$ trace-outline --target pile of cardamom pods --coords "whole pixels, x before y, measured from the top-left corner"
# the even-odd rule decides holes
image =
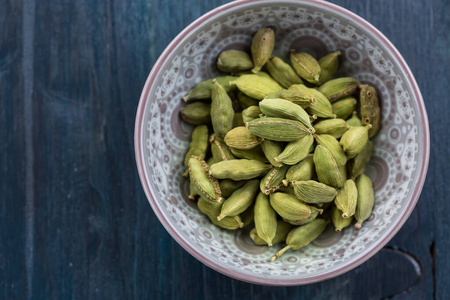
[[[374,203],[374,194],[372,182],[363,172],[371,157],[372,144],[369,139],[377,133],[380,125],[380,111],[375,87],[365,85],[350,77],[333,78],[338,69],[340,52],[333,52],[317,60],[309,54],[291,51],[290,58],[292,66],[272,54],[275,42],[274,31],[269,28],[261,28],[254,36],[251,46],[251,55],[241,50],[228,50],[221,53],[217,61],[217,69],[230,74],[201,82],[192,88],[183,100],[188,103],[181,111],[182,120],[198,126],[193,130],[190,146],[184,161],[190,180],[190,200],[198,199],[198,208],[216,225],[229,230],[233,230],[247,226],[255,226],[250,232],[251,239],[258,245],[272,245],[285,242],[287,246],[280,250],[271,260],[276,259],[288,249],[296,250],[309,244],[323,232],[331,219],[336,231],[340,231],[356,220],[355,227],[359,229],[364,221],[370,217]],[[264,66],[267,72],[261,71]]]

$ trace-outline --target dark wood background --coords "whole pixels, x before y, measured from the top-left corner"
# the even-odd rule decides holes
[[[347,274],[321,283],[290,288],[258,286],[230,279],[206,267],[181,248],[163,228],[152,211],[142,190],[134,160],[133,138],[135,113],[142,88],[152,65],[171,40],[186,26],[202,14],[228,1],[221,0],[0,0],[0,299],[310,299],[450,299],[450,244],[449,231],[450,195],[449,156],[450,104],[450,6],[448,0],[331,0],[366,19],[382,31],[401,52],[415,75],[424,97],[430,119],[431,137],[431,157],[427,180],[417,207],[403,228],[387,246],[367,262]]]

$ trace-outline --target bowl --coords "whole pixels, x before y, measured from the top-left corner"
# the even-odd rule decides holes
[[[427,115],[420,91],[412,73],[399,52],[385,36],[365,20],[343,8],[325,1],[266,1],[245,0],[230,2],[203,15],[186,28],[170,43],[153,67],[142,92],[136,118],[135,133],[135,151],[138,170],[145,193],[156,215],[169,233],[188,252],[206,265],[228,276],[251,283],[271,285],[301,285],[320,281],[343,274],[367,260],[383,247],[398,231],[408,218],[417,202],[425,180],[429,156],[429,133]],[[253,35],[262,26],[270,26],[275,30],[276,40],[274,54],[285,58],[290,48],[309,52],[317,57],[338,49],[344,54],[339,73],[354,77],[377,88],[382,112],[382,123],[380,131],[374,139],[374,153],[365,173],[374,181],[375,206],[371,216],[360,230],[348,228],[339,233],[329,228],[314,242],[300,250],[287,252],[274,263],[270,259],[282,245],[271,247],[255,246],[248,236],[248,230],[227,231],[214,226],[197,208],[195,203],[188,199],[189,183],[182,175],[185,170],[183,162],[193,127],[181,121],[179,111],[185,105],[181,99],[196,83],[220,75],[215,65],[218,54],[225,49],[248,49]]]

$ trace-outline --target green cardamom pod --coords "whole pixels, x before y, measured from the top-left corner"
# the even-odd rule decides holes
[[[328,149],[321,145],[317,145],[315,149],[313,158],[315,166],[316,173],[320,182],[333,187],[338,188],[342,187],[342,176],[339,170],[339,168],[334,158]]]
[[[197,205],[200,211],[204,214],[209,217],[213,224],[222,228],[230,230],[234,230],[243,227],[244,225],[240,217],[238,216],[230,217],[226,217],[219,221],[217,220],[217,216],[220,214],[222,203],[214,203],[207,201],[202,198],[199,198]]]
[[[251,74],[243,75],[239,77],[233,81],[229,81],[231,85],[236,85],[240,91],[248,96],[258,100],[262,100],[266,96],[271,93],[276,92],[282,88],[277,82],[270,78],[262,77],[257,75]]]
[[[228,146],[236,149],[247,150],[251,149],[258,145],[262,142],[261,138],[254,135],[244,126],[240,126],[232,129],[233,130],[228,131],[225,137],[224,141]]]
[[[274,261],[280,257],[283,253],[290,249],[297,250],[309,244],[322,234],[325,230],[327,226],[330,221],[322,219],[315,219],[315,220],[305,225],[300,226],[295,228],[290,231],[286,239],[287,246],[279,251],[272,257],[272,261]]]
[[[259,106],[262,113],[270,117],[284,118],[298,121],[302,124],[307,128],[309,132],[314,133],[314,129],[311,123],[310,117],[307,113],[302,107],[291,102],[287,100],[281,99],[265,99],[259,102]]]
[[[280,58],[273,55],[266,63],[266,67],[272,78],[285,88],[289,88],[292,84],[303,84],[301,79],[290,65],[285,62]]]
[[[215,162],[226,160],[230,160],[235,159],[235,158],[228,147],[222,139],[217,137],[215,134],[212,134],[209,139],[209,141],[211,144],[211,149],[212,155],[215,159]]]
[[[251,106],[249,107],[248,107],[242,111],[242,116],[244,124],[253,120],[260,117],[261,113],[259,106]]]
[[[191,137],[191,141],[189,145],[189,148],[185,156],[184,163],[185,167],[188,168],[188,161],[192,155],[199,157],[204,160],[208,147],[208,129],[206,125],[198,125],[193,131]],[[184,175],[187,178],[188,172],[187,170]]]
[[[258,145],[251,149],[245,150],[234,148],[230,148],[230,150],[235,157],[243,159],[256,160],[264,163],[268,163],[269,162],[265,156],[261,146],[262,145]]]
[[[209,172],[212,176],[218,179],[231,179],[236,181],[252,179],[266,174],[271,167],[271,166],[259,161],[254,160],[242,159],[237,159],[233,160],[230,160],[218,162],[210,167]]]
[[[324,135],[314,135],[314,137],[319,145],[321,145],[328,149],[332,155],[336,162],[338,166],[344,166],[347,162],[347,156],[337,139],[330,135],[322,134]]]
[[[292,225],[298,226],[307,224],[315,220],[320,213],[321,215],[323,211],[322,207],[319,211],[318,209],[312,211],[310,216],[308,218],[299,220],[290,220],[284,219],[282,220]]]
[[[275,245],[281,243],[285,241],[288,234],[292,228],[293,227],[292,225],[281,220],[278,220],[277,223],[275,236],[272,240],[272,244]],[[257,245],[263,246],[267,246],[267,242],[260,237],[259,236],[255,227],[249,233],[250,237],[254,242]]]
[[[309,54],[303,52],[297,53],[293,50],[291,50],[290,57],[291,62],[297,74],[302,78],[311,83],[318,84],[321,73],[321,68],[319,64],[316,59]]]
[[[352,159],[350,161],[349,159],[348,168],[350,175],[350,176],[354,181],[359,175],[363,174],[363,173],[368,162],[370,161],[372,154],[373,145],[371,141],[369,140],[362,150]]]
[[[299,139],[305,136],[310,134],[309,130],[301,123],[297,121],[279,118],[266,117],[262,118],[259,118],[246,123],[246,127],[248,128],[251,133],[262,138],[275,141],[294,141]]]
[[[194,100],[211,100],[211,93],[213,86],[213,79],[209,79],[199,83],[191,89],[187,95],[182,99],[187,102]],[[219,84],[223,86],[226,92],[231,92],[237,87],[229,85],[229,82],[238,78],[234,76],[223,76],[214,78]]]
[[[254,218],[255,226],[258,236],[268,243],[267,244],[270,248],[273,244],[273,240],[276,234],[277,226],[277,214],[271,206],[269,201],[269,197],[262,193],[259,193],[256,198],[254,210]]]
[[[321,93],[317,89],[309,88],[304,85],[292,85],[288,90],[299,90],[305,93],[309,94],[309,95],[313,101],[309,104],[311,105],[305,110],[311,114],[321,118],[335,118],[336,116],[332,110],[332,106],[329,100]]]
[[[379,103],[376,91],[374,87],[367,85],[361,85],[360,88],[361,89],[360,94],[360,111],[363,125],[369,125],[373,126],[369,129],[369,138],[373,137],[378,131],[380,127],[380,121],[381,123],[380,114],[380,110]]]
[[[269,58],[271,57],[272,53],[275,43],[275,38],[274,31],[270,28],[260,28],[257,32],[253,38],[251,46],[251,52],[254,66],[252,70],[253,73],[257,73],[266,63]]]
[[[349,96],[355,92],[359,85],[359,81],[357,79],[350,77],[343,77],[330,80],[321,85],[317,90],[322,93],[325,97],[327,97],[330,102],[334,102],[335,101]]]
[[[282,153],[275,157],[275,161],[280,162],[287,165],[294,165],[298,163],[302,160],[307,157],[310,152],[310,146],[314,143],[314,139],[312,135],[306,135],[298,140],[289,142],[285,148]]]
[[[284,149],[284,143],[277,142],[268,140],[264,140],[261,144],[261,146],[265,156],[270,163],[275,167],[279,167],[283,165],[283,163],[275,161],[275,157],[277,157]]]
[[[296,197],[304,202],[313,204],[320,203],[325,203],[332,202],[336,196],[337,193],[335,188],[331,187],[319,182],[313,180],[301,181],[297,181],[295,180],[291,182],[294,189]]]
[[[363,222],[371,216],[374,204],[374,193],[373,186],[372,182],[369,177],[362,173],[358,178],[356,182],[356,187],[358,192],[356,209],[355,214],[355,218],[358,222],[354,225],[358,229],[362,228],[361,227]]]
[[[221,203],[223,199],[222,200],[220,188],[217,180],[213,177],[208,174],[209,168],[205,161],[200,158],[192,155],[188,162],[188,168],[190,176],[190,180],[195,184],[197,193],[203,198],[208,201]]]
[[[211,92],[212,101],[211,102],[211,118],[213,129],[216,135],[220,137],[224,137],[227,132],[232,129],[233,125],[234,112],[231,100],[226,91],[218,82],[213,80],[213,88]]]
[[[300,90],[289,90],[283,89],[276,92],[268,94],[265,98],[266,99],[282,99],[287,100],[302,107],[304,109],[308,108],[311,104],[311,103],[315,101],[310,93],[307,93]]]
[[[267,195],[279,189],[282,185],[282,180],[284,179],[289,166],[283,166],[279,167],[273,167],[263,178],[260,183],[260,188],[261,192]]]
[[[297,220],[295,221],[304,220],[309,218],[312,212],[318,210],[317,208],[308,205],[296,198],[296,196],[285,193],[278,192],[270,194],[270,203],[274,210],[283,218],[289,220]]]
[[[339,138],[348,130],[349,126],[343,119],[335,118],[337,119],[328,119],[320,121],[314,124],[315,132],[317,134],[327,134],[332,136],[335,138]]]
[[[350,119],[346,120],[347,125],[350,126],[362,126],[362,123],[360,119],[359,119],[356,111],[355,110],[352,114],[352,117]]]
[[[235,181],[228,179],[224,179],[219,182],[219,185],[222,195],[223,198],[228,198],[233,192],[241,187],[245,184],[245,181]]]
[[[338,209],[342,212],[342,218],[348,218],[354,215],[356,210],[358,193],[356,185],[353,180],[349,179],[345,183],[341,189],[337,193],[335,200],[335,204]]]
[[[187,105],[180,110],[180,113],[181,117],[185,122],[196,125],[205,124],[209,124],[211,121],[210,113],[211,107],[210,103],[200,102],[195,102]]]
[[[227,50],[220,53],[217,62],[217,66],[220,71],[234,73],[243,71],[248,70],[253,68],[253,63],[250,55],[245,52],[241,50]]]
[[[356,156],[364,147],[367,143],[369,138],[368,133],[369,129],[371,128],[371,124],[365,126],[353,126],[348,129],[342,136],[340,140],[340,144],[345,152],[348,154],[348,158],[352,158]]]
[[[355,98],[351,97],[345,97],[333,103],[332,104],[333,113],[335,114],[337,118],[346,119],[350,117],[355,110],[357,105],[357,101]]]
[[[342,213],[334,204],[331,209],[331,219],[335,228],[335,232],[339,232],[346,227],[350,226],[353,221],[353,216],[348,218],[344,218],[342,217]]]
[[[217,218],[218,222],[219,221],[228,216],[236,216],[243,212],[252,205],[255,199],[257,192],[258,192],[259,180],[249,180],[244,186],[233,192],[231,196],[226,200],[223,203],[220,214]]]
[[[339,57],[342,53],[340,51],[336,51],[328,54],[320,58],[318,62],[321,68],[321,74],[319,80],[319,84],[322,84],[332,79],[336,72],[337,72],[339,65]]]
[[[295,180],[298,181],[304,181],[312,179],[315,173],[315,168],[312,154],[309,154],[307,157],[297,164],[290,167],[287,172],[286,175],[286,181],[283,182],[285,186],[287,186],[288,182],[291,182]]]
[[[238,91],[237,95],[238,101],[242,109],[246,110],[245,109],[252,106],[258,106],[259,102],[259,101],[253,98],[248,96],[240,91]]]

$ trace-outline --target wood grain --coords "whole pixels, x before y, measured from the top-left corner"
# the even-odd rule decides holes
[[[385,248],[361,266],[337,278],[306,286],[285,288],[253,285],[231,279],[206,267],[183,250],[168,234],[154,215],[144,195],[135,167],[133,143],[134,119],[140,93],[150,69],[163,50],[180,31],[202,14],[227,1],[129,0],[2,0],[0,4],[0,148],[0,299],[337,299],[449,299],[450,242],[448,238],[449,186],[449,113],[450,34],[450,6],[447,0],[420,1],[398,0],[331,0],[367,19],[390,39],[402,54],[414,73],[423,94],[430,120],[431,156],[427,180],[417,207],[403,228]]]

